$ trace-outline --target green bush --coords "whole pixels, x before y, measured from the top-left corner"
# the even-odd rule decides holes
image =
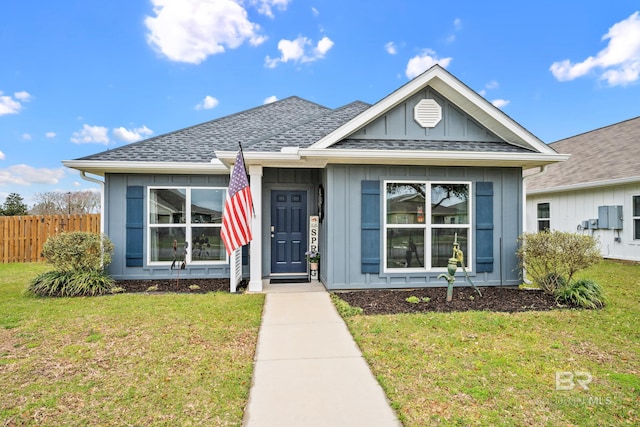
[[[591,236],[573,233],[556,231],[546,231],[538,233],[525,233],[519,237],[520,247],[517,252],[521,267],[526,268],[527,275],[546,293],[554,295],[557,289],[565,284],[570,284],[575,273],[600,262],[602,258],[597,246],[597,240]]]
[[[56,271],[63,272],[86,271],[91,270],[96,271],[100,271],[110,263],[114,246],[110,239],[106,235],[102,235],[86,232],[70,232],[68,233],[61,233],[51,237],[45,242],[43,249],[43,255],[54,267]]]
[[[602,287],[594,281],[585,279],[582,279],[570,284],[566,284],[558,289],[555,294],[557,301],[561,303],[571,303],[579,306],[579,307],[595,309],[604,307],[606,300]]]
[[[114,285],[115,281],[102,271],[94,270],[86,270],[84,271],[50,271],[39,275],[28,285],[27,292],[39,296],[67,297],[80,296],[93,296],[111,293]]]

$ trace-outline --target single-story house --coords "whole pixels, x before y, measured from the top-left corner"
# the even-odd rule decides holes
[[[294,96],[194,126],[82,158],[62,162],[92,181],[102,176],[104,231],[116,246],[109,272],[115,279],[174,278],[176,265],[186,264],[179,277],[222,278],[237,276],[235,262],[227,257],[220,238],[221,216],[232,165],[241,142],[255,210],[252,222],[253,240],[245,254],[249,290],[260,291],[264,281],[275,277],[302,278],[310,272],[304,256],[311,243],[321,252],[319,279],[329,290],[445,286],[445,281],[436,277],[445,271],[456,238],[465,256],[465,266],[477,286],[518,285],[521,279],[516,260],[517,238],[523,231],[524,211],[523,172],[568,159],[555,151],[437,64],[373,105],[358,101],[333,109]]]
[[[603,257],[624,260],[640,261],[640,117],[628,120],[558,141],[548,145],[559,153],[570,154],[570,159],[560,164],[550,164],[540,173],[525,179],[527,199],[527,218],[526,229],[533,232],[546,229],[575,232],[591,235],[598,239]]]

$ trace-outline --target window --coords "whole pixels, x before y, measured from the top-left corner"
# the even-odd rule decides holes
[[[546,231],[550,230],[550,203],[537,203],[537,214],[538,232]]]
[[[469,269],[471,235],[470,230],[471,207],[470,202],[470,183],[431,182],[423,181],[385,181],[385,196],[384,231],[385,259],[384,263],[387,271],[411,269],[417,271],[444,270],[453,252],[453,244],[456,239],[465,255],[465,266]]]
[[[222,215],[226,193],[226,188],[149,188],[148,250],[150,263],[154,263],[180,261],[184,260],[188,263],[226,261],[226,252],[220,237],[220,231],[222,223]]]
[[[634,240],[640,240],[640,196],[633,196],[632,206],[633,212],[634,235]]]

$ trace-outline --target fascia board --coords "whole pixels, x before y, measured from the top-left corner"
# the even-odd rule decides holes
[[[111,161],[68,160],[62,161],[63,165],[69,168],[91,173],[99,176],[103,176],[107,173],[161,173],[184,174],[229,174],[229,169],[221,162],[215,159],[210,163],[172,162],[133,162]]]
[[[640,175],[635,177],[632,177],[617,179],[584,183],[574,184],[543,189],[527,190],[526,195],[537,195],[584,190],[628,184],[640,183]]]
[[[436,164],[465,166],[501,166],[505,165],[528,168],[560,162],[568,160],[571,155],[565,154],[515,153],[491,152],[430,151],[414,150],[361,150],[339,149],[316,149],[310,148],[300,150],[300,154],[305,157],[314,157],[326,159],[326,163],[377,164]]]

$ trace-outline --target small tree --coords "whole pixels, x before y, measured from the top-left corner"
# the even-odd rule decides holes
[[[597,247],[597,240],[588,235],[557,231],[547,231],[538,233],[525,233],[519,237],[521,245],[517,252],[521,267],[525,268],[528,275],[545,293],[555,295],[557,290],[567,284],[571,284],[573,278],[576,272],[587,268],[601,261],[602,257]]]
[[[11,216],[28,215],[28,210],[26,205],[23,201],[23,199],[18,193],[10,193],[6,198],[0,210],[0,214],[4,216]]]

